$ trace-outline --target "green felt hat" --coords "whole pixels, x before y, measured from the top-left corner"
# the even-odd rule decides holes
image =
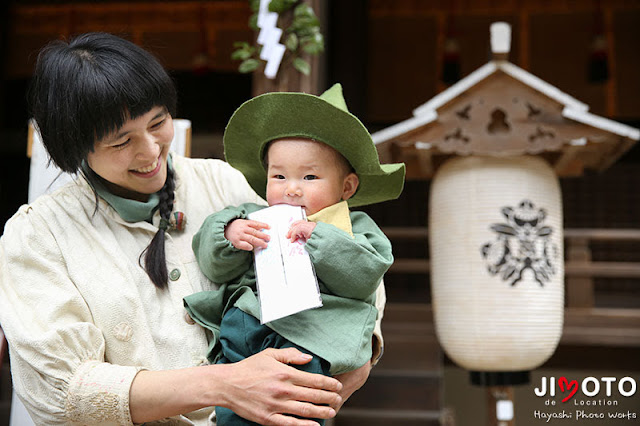
[[[282,138],[297,137],[306,138],[325,143],[340,152],[351,164],[359,178],[359,185],[355,194],[347,201],[351,207],[371,204],[398,198],[404,186],[405,164],[380,164],[377,152],[369,132],[361,122],[348,111],[340,84],[336,84],[320,96],[303,93],[285,92],[276,92],[264,94],[247,101],[236,110],[225,129],[224,144],[225,156],[228,163],[243,173],[250,185],[261,197],[266,198],[266,187],[267,177],[263,162],[264,149],[268,142]]]

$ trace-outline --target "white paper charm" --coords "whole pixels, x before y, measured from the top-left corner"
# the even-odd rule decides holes
[[[277,28],[278,13],[273,12],[269,12],[264,15],[263,24],[258,24],[260,29],[257,40],[258,44],[264,45],[269,42],[269,35],[273,30]],[[278,42],[280,37],[279,36],[275,42]],[[281,29],[280,34],[281,36]]]
[[[261,0],[259,9],[257,25],[260,29],[257,40],[258,44],[262,45],[260,56],[262,60],[267,61],[264,72],[265,76],[270,79],[275,79],[284,54],[286,50],[285,46],[279,42],[282,35],[282,29],[277,27],[278,14],[274,12],[269,12],[268,7],[271,0]]]
[[[283,47],[285,46],[278,43],[282,35],[282,29],[275,27],[269,30],[264,37],[263,47],[260,53],[260,59],[268,61],[271,59],[273,49],[277,46],[281,46]],[[263,29],[260,33],[261,34],[267,30]]]
[[[276,44],[271,47],[270,52],[269,51],[270,56],[266,65],[264,73],[266,77],[270,79],[274,79],[276,75],[282,60],[284,54],[286,49],[284,45],[280,44]]]
[[[285,205],[277,205],[249,214],[249,219],[260,221],[269,224],[270,229],[263,231],[271,236],[267,249],[255,249],[254,254],[257,286],[261,310],[261,320],[262,324],[305,310],[322,306],[322,302],[317,281],[310,258],[301,241],[293,243],[285,237],[291,225],[294,221],[306,219],[304,211],[301,207]]]
[[[271,0],[260,0],[258,15],[257,23],[258,27],[264,27],[264,22],[265,16],[268,12],[269,14],[268,7]]]

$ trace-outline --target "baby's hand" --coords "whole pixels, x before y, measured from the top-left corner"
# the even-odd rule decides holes
[[[266,248],[270,238],[268,234],[261,231],[264,229],[270,229],[268,224],[252,220],[242,219],[235,219],[225,227],[224,236],[236,248],[240,250],[252,251],[255,248]]]
[[[293,242],[300,240],[305,243],[310,237],[317,223],[300,220],[299,221],[293,222],[286,236],[288,238]]]

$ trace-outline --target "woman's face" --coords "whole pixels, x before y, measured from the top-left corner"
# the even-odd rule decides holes
[[[170,146],[174,133],[172,118],[165,107],[155,107],[145,114],[135,119],[126,121],[121,128],[95,143],[93,152],[89,153],[87,159],[88,164],[93,171],[105,180],[108,188],[113,194],[126,198],[142,201],[146,201],[149,195],[158,191],[164,186],[167,174],[167,158]]]

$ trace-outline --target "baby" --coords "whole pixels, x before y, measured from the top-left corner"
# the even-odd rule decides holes
[[[232,206],[210,216],[193,239],[193,246],[200,268],[207,277],[220,285],[218,290],[198,293],[185,298],[185,307],[193,319],[214,333],[208,359],[220,363],[237,362],[270,347],[294,347],[313,356],[313,361],[295,368],[327,375],[339,374],[362,367],[372,356],[372,335],[378,313],[375,307],[375,291],[393,261],[390,242],[370,217],[362,212],[349,210],[349,206],[367,205],[396,198],[401,194],[404,181],[404,164],[381,165],[369,133],[359,120],[347,111],[340,85],[335,85],[320,97],[301,93],[268,93],[246,102],[234,114],[225,130],[224,142],[227,161],[243,173],[252,187],[269,205],[286,204],[303,207],[308,220],[293,222],[286,237],[303,242],[313,264],[322,298],[322,307],[304,311],[261,325],[252,250],[267,247],[269,236],[263,231],[267,224],[247,219],[248,214],[266,207],[255,204]],[[226,408],[218,407],[216,412],[218,425],[252,424]]]

